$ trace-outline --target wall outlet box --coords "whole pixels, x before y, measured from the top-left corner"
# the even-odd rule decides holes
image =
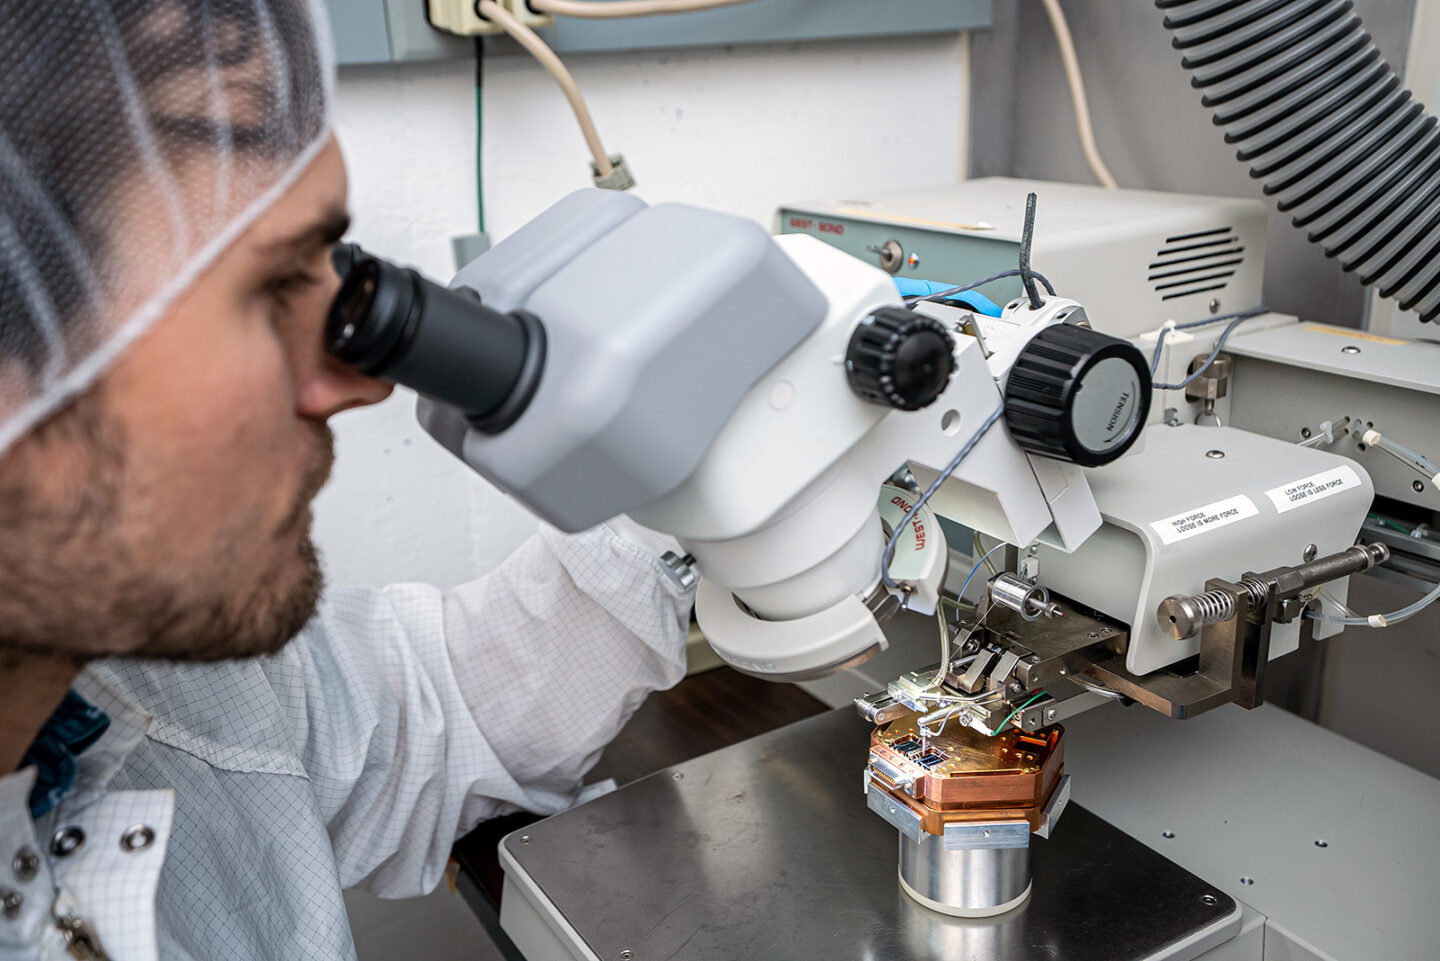
[[[501,32],[500,27],[479,17],[475,11],[475,0],[426,0],[426,17],[430,25],[436,29],[449,34],[460,36],[475,36],[492,35]]]
[[[527,0],[498,0],[501,4],[523,23],[533,29],[540,29],[552,27],[555,23],[554,17],[548,14],[540,13],[532,8]]]

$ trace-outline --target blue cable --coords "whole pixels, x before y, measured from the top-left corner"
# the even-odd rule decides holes
[[[924,298],[939,294],[947,302],[957,303],[990,317],[999,317],[1003,314],[1001,307],[988,297],[976,291],[962,291],[958,293],[947,293],[956,289],[953,285],[940,283],[928,280],[896,277],[894,282],[901,296],[907,298]]]
[[[1022,271],[1018,269],[1009,269],[971,283],[950,288],[930,295],[906,297],[907,304],[912,306],[917,303],[925,301],[940,301],[948,299],[954,295],[970,291],[1001,279],[1022,276]],[[1038,272],[1031,271],[1030,275],[1040,282],[1052,296],[1056,295],[1054,287],[1046,277]]]
[[[988,558],[994,553],[1006,545],[1006,542],[1002,540],[984,554],[977,562],[965,580],[960,590],[956,596],[962,600],[966,589],[975,575]]]

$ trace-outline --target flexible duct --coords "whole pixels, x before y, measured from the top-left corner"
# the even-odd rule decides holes
[[[1156,0],[1192,80],[1240,159],[1293,224],[1361,280],[1428,322],[1440,315],[1440,128],[1385,61],[1348,0]]]

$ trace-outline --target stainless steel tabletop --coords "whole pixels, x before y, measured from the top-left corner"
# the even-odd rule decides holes
[[[969,961],[1124,961],[1163,957],[1190,958],[1229,938],[1238,926],[1238,907],[1230,897],[1072,803],[1049,841],[1032,838],[1034,887],[1028,903],[996,920],[972,921],[944,917],[917,905],[902,893],[897,882],[897,831],[867,809],[860,780],[871,727],[844,707],[680,765],[527,828],[501,843],[600,959],[631,957],[636,961],[774,959],[898,961],[960,957]]]

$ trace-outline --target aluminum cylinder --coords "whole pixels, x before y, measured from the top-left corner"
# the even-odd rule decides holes
[[[899,877],[902,888],[910,897],[930,909],[956,917],[989,917],[1011,910],[1024,902],[1031,890],[1030,852],[1029,847],[982,848],[946,851],[944,838],[922,833],[918,842],[903,834],[899,835]]]

